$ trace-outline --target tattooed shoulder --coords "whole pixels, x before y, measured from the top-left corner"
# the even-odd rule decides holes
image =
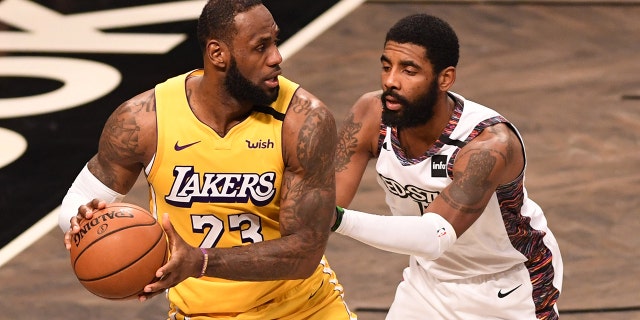
[[[148,127],[155,124],[155,96],[152,89],[124,102],[114,111],[105,124],[100,142],[101,148],[105,151],[123,158],[136,159],[142,159],[146,148],[142,146],[145,136],[145,132],[155,132],[155,128]]]

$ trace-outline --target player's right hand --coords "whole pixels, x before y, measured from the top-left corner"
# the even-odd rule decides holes
[[[71,246],[71,241],[72,237],[80,231],[80,223],[84,220],[90,220],[95,212],[105,208],[107,203],[103,200],[98,199],[94,199],[87,204],[79,206],[77,214],[70,219],[70,228],[65,232],[64,239],[64,243],[67,250],[70,250]]]

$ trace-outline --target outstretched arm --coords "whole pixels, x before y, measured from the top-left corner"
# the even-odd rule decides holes
[[[490,199],[499,185],[509,183],[518,177],[524,169],[524,157],[523,148],[520,140],[512,129],[505,124],[497,124],[487,128],[475,139],[461,150],[456,158],[453,170],[453,180],[428,207],[427,211],[436,212],[447,220],[454,228],[458,236],[464,233],[479,217],[485,209]]]
[[[488,128],[471,143],[463,148],[457,157],[453,169],[454,173],[453,180],[427,208],[427,213],[420,217],[371,215],[349,210],[345,210],[337,232],[381,249],[398,253],[419,255],[435,260],[462,235],[481,215],[498,186],[514,180],[524,169],[524,155],[520,140],[510,128],[502,123]]]

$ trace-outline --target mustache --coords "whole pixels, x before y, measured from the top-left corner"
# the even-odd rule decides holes
[[[405,98],[401,96],[396,92],[391,90],[387,90],[382,92],[381,98],[383,106],[386,108],[386,99],[387,97],[391,97],[398,101],[398,102],[404,106],[408,105],[409,101]]]

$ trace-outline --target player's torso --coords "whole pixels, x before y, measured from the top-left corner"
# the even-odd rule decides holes
[[[480,133],[478,128],[507,120],[494,111],[472,102],[460,100],[456,105],[452,118],[443,133],[444,138],[439,139],[425,155],[419,159],[408,159],[402,156],[395,134],[388,127],[376,165],[379,183],[385,192],[386,201],[394,215],[421,215],[427,212],[427,207],[451,181],[453,163],[461,147]],[[484,212],[472,226],[459,237],[455,244],[436,261],[430,261],[418,258],[421,266],[432,271],[436,277],[443,279],[462,278],[482,274],[499,272],[525,260],[523,256],[512,247],[504,223],[497,195],[494,194]]]
[[[160,219],[165,212],[169,213],[171,223],[184,240],[192,246],[208,248],[234,247],[279,238],[279,221],[280,191],[284,169],[281,134],[284,114],[298,85],[281,78],[280,96],[267,113],[254,111],[251,115],[235,126],[223,138],[195,117],[188,104],[185,93],[185,74],[168,80],[156,87],[156,105],[158,141],[157,151],[147,175],[151,196],[151,208]],[[207,277],[199,279],[190,278],[169,291],[169,299],[182,310],[189,313],[232,312],[247,310],[267,301],[300,284],[300,281],[237,282]],[[215,303],[203,296],[224,297],[228,299],[217,299]],[[245,296],[241,299],[232,298],[241,293]]]
[[[157,108],[158,146],[152,169],[148,177],[154,195],[153,208],[160,216],[165,212],[169,212],[173,226],[191,245],[205,247],[227,247],[258,242],[279,237],[278,215],[280,186],[284,168],[282,156],[281,133],[282,121],[269,114],[254,112],[247,118],[235,126],[223,137],[197,119],[190,109],[184,93],[184,79],[181,77],[156,88]]]

